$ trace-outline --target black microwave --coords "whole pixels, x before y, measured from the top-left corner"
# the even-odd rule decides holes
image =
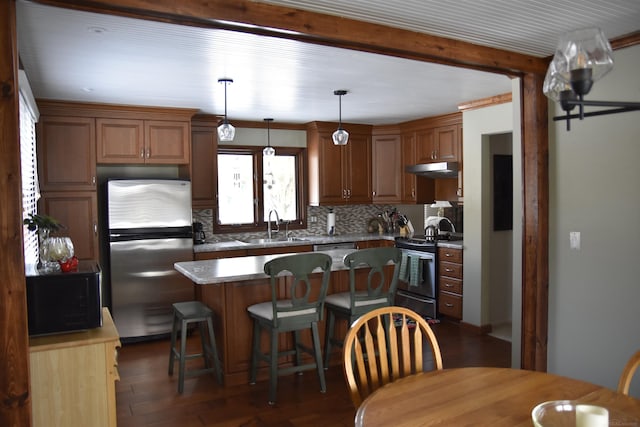
[[[78,271],[72,272],[46,273],[26,276],[28,321],[28,330],[30,336],[62,333],[92,329],[102,326],[102,318],[101,271],[98,263],[86,261],[79,264]]]

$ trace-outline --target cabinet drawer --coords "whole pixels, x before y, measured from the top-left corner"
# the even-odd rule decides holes
[[[439,294],[439,313],[458,319],[462,319],[462,297],[457,295],[450,294],[446,292],[441,291]]]
[[[448,277],[444,277],[440,276],[439,285],[440,290],[460,295],[462,295],[463,291],[462,280],[452,278]]]
[[[456,249],[450,248],[442,247],[438,249],[438,259],[441,261],[456,263],[462,263],[462,249]]]
[[[462,264],[456,264],[448,262],[440,262],[440,268],[439,275],[442,279],[442,277],[447,277],[461,279],[463,278],[463,268]]]

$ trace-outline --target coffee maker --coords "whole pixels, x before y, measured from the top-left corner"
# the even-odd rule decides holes
[[[194,222],[193,225],[193,240],[194,244],[201,244],[205,243],[205,238],[206,240],[205,234],[203,230],[203,224],[200,222]]]

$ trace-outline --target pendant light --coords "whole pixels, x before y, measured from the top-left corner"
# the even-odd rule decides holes
[[[275,156],[275,150],[270,144],[270,123],[275,119],[271,118],[265,118],[263,119],[267,124],[267,145],[263,150],[263,156],[267,157],[271,157]]]
[[[566,130],[570,131],[570,120],[576,118],[582,120],[587,117],[640,110],[640,103],[624,101],[605,101],[585,100],[584,96],[589,93],[594,82],[606,75],[613,67],[613,53],[609,42],[600,28],[584,28],[565,33],[560,39],[556,51],[547,71],[543,86],[543,92],[549,98],[560,103],[565,115],[554,117],[553,121],[566,120]],[[586,106],[599,108],[597,111],[584,112]],[[576,115],[570,113],[577,105],[580,109]]]
[[[342,96],[348,92],[345,90],[335,90],[333,94],[339,96],[339,125],[337,130],[333,133],[332,138],[335,145],[346,145],[348,141],[349,135],[347,131],[342,128],[341,119],[341,100]]]
[[[225,88],[225,109],[223,123],[219,125],[217,129],[219,140],[223,142],[228,142],[233,141],[235,134],[235,129],[229,122],[227,116],[227,86],[229,83],[233,83],[233,80],[229,78],[222,78],[218,80],[219,83],[223,83]]]

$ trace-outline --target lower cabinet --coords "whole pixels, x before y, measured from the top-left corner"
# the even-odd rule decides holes
[[[382,247],[395,247],[395,241],[393,240],[382,239],[378,240],[356,241],[356,249],[362,249]]]
[[[439,247],[438,252],[439,267],[438,278],[439,291],[438,310],[439,313],[448,317],[460,320],[462,319],[463,289],[463,268],[462,249]]]
[[[108,310],[103,308],[103,327],[81,332],[30,338],[30,370],[32,413],[32,426],[37,427],[65,427],[74,426],[113,427],[117,425],[116,406],[115,381],[120,379],[117,369],[117,350],[120,346],[119,336]]]
[[[95,191],[62,191],[60,192],[43,192],[39,202],[41,210],[59,221],[65,227],[57,234],[70,237],[74,246],[75,255],[81,260],[100,260],[98,229],[98,208],[97,195]]]

